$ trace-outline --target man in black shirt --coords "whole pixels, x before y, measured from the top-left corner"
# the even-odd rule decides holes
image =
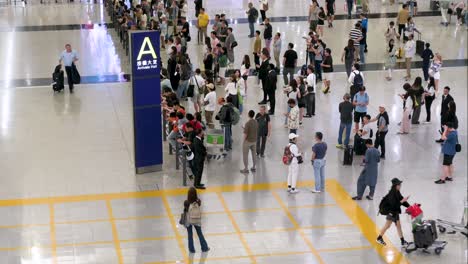
[[[327,48],[326,47],[324,54],[323,60],[321,64],[322,69],[323,73],[323,81],[325,88],[326,89],[322,91],[326,94],[330,91],[330,87],[331,81],[330,82],[331,76],[332,71],[333,73],[333,62],[331,54],[331,49]]]
[[[266,112],[266,106],[262,105],[259,112],[256,116],[255,119],[256,120],[258,125],[257,140],[256,150],[257,152],[257,156],[264,157],[265,148],[266,144],[267,137],[270,137],[271,133],[271,124],[269,115]]]
[[[423,60],[422,70],[424,75],[424,80],[427,82],[429,78],[429,72],[430,62],[434,57],[434,55],[431,49],[430,48],[430,43],[426,43],[425,46],[425,48],[422,53],[421,56]]]
[[[270,48],[273,35],[272,31],[272,27],[270,23],[269,18],[266,18],[264,21],[265,31],[264,29],[264,34],[265,46],[268,50],[270,53]]]
[[[258,72],[258,78],[261,80],[263,92],[263,100],[258,104],[266,104],[268,98],[267,97],[267,82],[269,70],[268,69],[270,63],[269,62],[269,53],[268,51],[265,47],[262,51],[261,58],[262,61]]]
[[[283,73],[284,85],[286,86],[294,79],[294,75],[295,69],[297,65],[297,61],[298,57],[296,51],[292,49],[294,48],[294,44],[289,42],[288,46],[288,50],[284,53],[283,60],[283,64],[284,68],[283,69]],[[289,75],[289,83],[288,80],[288,73]]]
[[[192,171],[194,175],[195,180],[194,181],[194,187],[198,189],[206,189],[205,184],[201,184],[202,173],[203,175],[204,163],[207,155],[207,151],[206,148],[203,143],[203,139],[204,133],[202,129],[197,129],[195,132],[196,135],[194,139],[193,138],[192,150],[194,157],[192,161]]]
[[[275,94],[277,83],[277,73],[275,69],[275,65],[271,64],[270,63],[268,70],[269,70],[267,80],[267,88],[266,90],[270,105],[270,109],[268,113],[270,115],[274,115],[275,109]]]
[[[442,134],[444,131],[444,125],[445,125],[442,121],[443,121],[443,117],[447,114],[449,110],[449,106],[448,106],[451,101],[454,101],[453,97],[449,94],[450,90],[450,87],[446,86],[447,87],[444,87],[441,104],[441,113],[440,111],[441,118],[441,129],[439,132]],[[435,141],[438,143],[441,143],[445,141],[441,139],[441,138]]]
[[[351,98],[350,94],[346,93],[343,97],[343,102],[339,103],[340,121],[340,125],[338,139],[338,143],[337,148],[342,148],[348,146],[349,144],[351,129],[353,120],[352,115],[354,108],[353,104],[350,102],[350,98]],[[346,137],[344,141],[344,145],[343,147],[342,142],[343,130],[346,129]]]
[[[191,39],[190,34],[190,26],[188,22],[187,21],[186,17],[181,17],[182,27],[181,31],[182,35],[183,40],[184,38],[183,46],[185,46],[188,44],[185,42],[190,42]]]

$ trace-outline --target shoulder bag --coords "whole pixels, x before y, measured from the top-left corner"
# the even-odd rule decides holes
[[[456,153],[457,152],[461,152],[462,146],[461,148],[461,144],[459,144],[458,138],[458,134],[457,136],[457,142],[455,146]]]

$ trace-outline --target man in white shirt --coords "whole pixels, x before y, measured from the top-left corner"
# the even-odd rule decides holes
[[[205,80],[201,75],[201,71],[198,67],[195,71],[195,75],[191,77],[189,81],[189,85],[193,85],[194,87],[194,91],[193,96],[191,99],[194,105],[195,112],[199,112],[200,110],[200,103],[201,95],[198,90],[202,89],[205,85]]]
[[[350,90],[351,99],[354,100],[354,98],[355,94],[359,92],[360,88],[364,86],[364,76],[362,72],[360,70],[360,65],[359,63],[355,63],[352,68],[352,71],[348,79],[349,84],[351,85]]]
[[[213,116],[214,112],[216,109],[217,98],[216,97],[215,87],[214,84],[210,83],[206,85],[206,87],[209,91],[207,95],[205,97],[203,101],[203,105],[205,106],[205,117],[207,125],[210,129],[214,129]]]
[[[59,63],[65,66],[66,74],[67,72],[67,77],[70,93],[73,93],[73,79],[72,77],[74,69],[73,70],[74,64],[77,60],[78,62],[78,55],[76,51],[72,49],[71,45],[70,44],[66,44],[65,46],[65,50],[61,53],[59,61]]]
[[[405,76],[405,80],[407,81],[411,79],[411,64],[412,60],[415,55],[416,51],[416,44],[414,40],[414,35],[409,35],[408,37],[408,41],[406,42],[404,46],[405,54],[406,69],[407,75]]]
[[[268,0],[259,0],[259,4],[260,4],[259,8],[261,15],[262,21],[261,25],[265,24],[262,22],[267,18],[266,16],[266,12],[269,8]]]
[[[307,71],[308,75],[306,79],[307,87],[306,100],[306,104],[307,108],[306,115],[303,117],[309,118],[315,115],[315,102],[316,82],[316,76],[314,72],[314,68],[313,65],[308,65],[308,67]]]
[[[363,119],[363,124],[362,128],[358,131],[358,133],[364,141],[365,140],[371,138],[371,131],[372,129],[370,128],[369,121],[371,119],[370,115],[366,115]]]

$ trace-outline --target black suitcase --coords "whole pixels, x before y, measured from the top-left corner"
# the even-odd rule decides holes
[[[425,42],[420,39],[420,33],[418,36],[418,40],[416,40],[416,54],[419,54],[417,55],[422,56],[422,54],[424,50]]]
[[[52,86],[54,92],[59,92],[63,90],[64,88],[64,72],[61,65],[57,65],[55,68],[53,73],[52,76],[53,81]]]
[[[353,146],[349,145],[345,147],[344,154],[343,165],[352,165],[353,161],[353,155],[354,153]]]
[[[434,220],[425,220],[421,225],[417,225],[413,231],[414,241],[416,248],[426,248],[432,245],[437,238],[437,232],[436,225]]]

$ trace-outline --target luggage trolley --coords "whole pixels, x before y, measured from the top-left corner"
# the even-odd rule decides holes
[[[462,217],[461,222],[460,224],[439,219],[437,219],[438,228],[440,233],[444,233],[448,230],[447,234],[454,234],[458,232],[462,234],[466,237],[468,238],[468,203],[466,199],[465,198],[464,208]]]
[[[224,148],[224,133],[223,129],[207,129],[206,136],[206,145],[208,157],[208,160],[213,159],[218,160],[222,157],[226,157],[227,154],[225,153]]]

